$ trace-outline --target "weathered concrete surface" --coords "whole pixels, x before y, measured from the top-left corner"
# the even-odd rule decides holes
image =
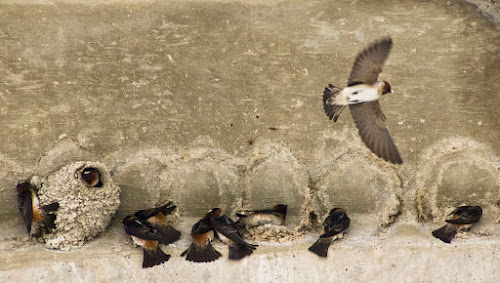
[[[66,252],[49,251],[41,246],[16,246],[17,241],[12,241],[8,252],[0,258],[0,274],[4,282],[49,281],[82,282],[136,282],[141,280],[179,282],[218,282],[222,280],[234,282],[347,282],[358,281],[381,282],[459,282],[463,281],[484,282],[496,282],[500,275],[500,253],[498,241],[472,235],[468,239],[458,238],[451,245],[445,244],[429,235],[432,227],[413,223],[409,225],[395,225],[385,234],[374,237],[358,226],[354,226],[345,238],[332,244],[328,259],[321,259],[307,250],[315,239],[312,235],[292,243],[276,244],[262,243],[253,255],[239,262],[232,262],[227,259],[227,247],[218,243],[214,246],[224,255],[220,260],[207,264],[197,264],[185,261],[180,255],[189,243],[185,237],[179,242],[163,250],[173,256],[166,264],[148,269],[142,269],[142,249],[133,246],[116,224],[100,238],[79,249]],[[359,223],[359,218],[353,217]]]
[[[170,198],[181,203],[182,214],[195,215],[216,204],[230,210],[255,203],[254,193],[265,191],[258,203],[268,204],[283,199],[290,202],[293,215],[313,200],[315,192],[324,190],[323,185],[336,182],[332,167],[342,166],[342,177],[353,181],[344,185],[344,192],[354,192],[345,205],[354,211],[367,205],[366,198],[359,195],[367,180],[347,177],[343,172],[357,172],[357,162],[334,161],[345,154],[360,155],[367,167],[388,167],[386,176],[402,176],[402,189],[395,192],[412,211],[415,189],[411,180],[420,163],[428,162],[421,153],[443,139],[467,138],[488,148],[495,157],[499,151],[497,114],[500,84],[498,30],[469,3],[411,3],[396,1],[383,9],[377,3],[319,2],[220,2],[216,3],[171,1],[164,3],[89,5],[60,3],[53,5],[2,5],[1,10],[0,118],[4,125],[0,147],[2,174],[0,185],[0,214],[16,214],[14,187],[17,181],[34,174],[43,175],[74,160],[96,160],[105,162],[123,191],[121,214]],[[335,124],[327,120],[321,105],[321,91],[328,82],[343,86],[356,53],[372,40],[390,34],[396,42],[382,77],[392,82],[396,94],[384,98],[382,104],[395,140],[406,163],[401,167],[392,167],[376,159],[361,143],[348,112]],[[193,192],[204,192],[200,205],[190,201]],[[273,165],[282,162],[290,164],[280,169]],[[499,190],[497,180],[490,189]],[[383,183],[398,184],[384,178]]]
[[[378,254],[377,240],[391,248],[393,241],[380,235],[416,219],[437,227],[452,206],[479,203],[486,209],[476,240],[456,249],[440,245],[428,245],[430,228],[416,240],[417,254],[397,236],[394,254],[380,252],[383,264],[401,263],[401,258],[413,259],[409,267],[396,264],[394,270],[370,265],[387,278],[401,278],[406,270],[425,266],[417,280],[431,281],[434,273],[443,278],[481,278],[461,268],[448,277],[437,267],[465,264],[468,254],[473,258],[485,257],[483,280],[500,278],[491,268],[500,263],[496,255],[485,252],[496,245],[499,191],[500,115],[500,40],[498,28],[473,5],[458,0],[439,3],[404,1],[331,1],[168,1],[163,3],[128,1],[49,1],[41,2],[12,0],[0,2],[0,221],[0,234],[0,253],[8,255],[7,277],[18,280],[21,261],[30,250],[53,259],[56,267],[45,278],[57,278],[67,267],[98,271],[93,279],[106,279],[92,258],[109,242],[99,240],[68,254],[42,250],[36,247],[13,249],[15,235],[23,235],[22,222],[16,204],[15,183],[35,175],[44,176],[78,159],[103,162],[122,192],[117,219],[105,239],[124,237],[118,220],[126,214],[170,199],[179,205],[180,222],[188,232],[191,224],[185,217],[198,217],[211,207],[220,206],[230,214],[240,208],[265,207],[282,201],[290,206],[290,228],[314,226],[334,206],[344,206],[350,214],[364,215],[351,224],[365,227],[360,236],[354,229],[343,251],[351,255],[341,262],[352,266],[345,279],[368,279],[372,272],[360,273],[362,259]],[[324,115],[321,103],[322,90],[327,83],[344,86],[356,53],[373,40],[389,34],[394,40],[394,47],[381,77],[391,82],[395,92],[381,101],[391,132],[406,164],[395,167],[375,158],[362,143],[347,111],[335,125]],[[275,250],[260,249],[260,255],[241,265],[233,264],[235,273],[226,273],[228,280],[239,271],[249,274],[262,263],[278,264],[275,259],[264,259]],[[218,274],[209,267],[193,266],[173,258],[161,271],[174,277],[172,270],[190,268],[213,278]],[[301,261],[283,261],[297,278],[269,271],[280,279],[297,280],[317,267],[307,264],[308,272],[300,273]],[[286,245],[284,257],[304,258],[308,263],[310,256],[300,245]],[[116,263],[121,269],[136,265],[141,253],[134,250],[132,257]],[[483,1],[489,15],[494,17],[499,3]],[[104,248],[104,259],[115,262],[122,256]],[[140,278],[152,278],[148,271],[128,270],[141,273]],[[80,258],[76,265],[64,262],[74,256]],[[427,227],[416,224],[411,235]],[[363,236],[368,236],[375,242],[363,243]],[[175,256],[183,250],[174,248]],[[213,265],[222,268],[223,261]]]

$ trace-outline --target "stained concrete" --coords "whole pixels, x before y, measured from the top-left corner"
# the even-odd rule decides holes
[[[403,278],[408,269],[418,273],[414,279],[425,281],[460,278],[499,279],[492,267],[500,263],[496,254],[487,252],[497,247],[499,208],[499,135],[500,57],[497,1],[450,1],[437,3],[425,1],[338,1],[140,1],[6,1],[0,3],[0,120],[2,124],[0,150],[0,214],[2,233],[0,252],[7,255],[0,266],[1,274],[15,281],[51,265],[40,280],[87,273],[86,281],[110,279],[103,265],[96,269],[95,255],[103,255],[112,267],[128,269],[122,279],[137,271],[140,278],[155,278],[154,272],[140,271],[140,250],[120,244],[125,240],[119,219],[124,215],[172,199],[179,207],[179,222],[186,234],[193,222],[211,207],[220,206],[231,215],[239,208],[263,207],[282,202],[290,205],[289,228],[309,232],[303,240],[276,248],[285,259],[278,261],[266,258],[275,251],[261,248],[255,257],[236,265],[232,273],[214,272],[209,265],[192,266],[176,258],[156,270],[172,278],[176,267],[179,280],[185,267],[196,269],[206,278],[243,280],[258,270],[284,265],[289,269],[268,271],[275,277],[257,279],[297,281],[312,272],[327,280],[326,264],[302,250],[313,242],[318,223],[332,206],[343,206],[356,220],[348,237],[336,246],[346,246],[338,253],[352,256],[341,261],[354,267],[346,276],[332,279],[364,279],[377,270],[383,278]],[[83,160],[104,162],[121,191],[121,205],[110,231],[69,254],[43,250],[26,240],[16,203],[15,184],[34,175],[45,176],[72,162]],[[378,159],[363,145],[347,110],[335,124],[324,115],[321,103],[322,90],[329,82],[343,87],[356,54],[370,42],[388,34],[395,42],[381,78],[390,81],[395,93],[384,97],[381,102],[390,130],[405,162],[403,166],[393,166]],[[461,241],[459,247],[428,244],[430,231],[440,225],[450,208],[463,204],[480,204],[485,208],[482,223],[473,231],[473,242]],[[454,264],[467,264],[467,254],[476,259],[483,257],[489,263],[468,273],[461,268],[455,276],[444,273]],[[20,273],[22,259],[32,252],[52,261],[33,264],[26,276]],[[394,265],[394,272],[365,261],[377,253],[381,262]],[[400,234],[390,232],[408,226],[406,230],[418,247],[415,251]],[[117,247],[133,256],[125,256],[103,247],[119,238]],[[379,240],[395,253],[377,252]],[[186,238],[173,251],[178,255],[188,242]],[[320,266],[308,264],[303,274],[301,257]],[[401,258],[411,258],[409,267],[400,266]],[[343,265],[327,266],[342,275]],[[221,272],[226,261],[215,263]],[[329,264],[339,260],[331,256]]]

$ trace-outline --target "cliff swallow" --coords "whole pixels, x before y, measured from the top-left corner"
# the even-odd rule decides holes
[[[53,213],[59,209],[59,203],[55,202],[44,206],[40,206],[36,190],[36,188],[27,181],[18,183],[17,188],[19,209],[22,215],[29,235],[31,235],[32,229],[33,227],[40,228],[35,234],[35,236],[42,232],[42,228],[49,232],[55,228],[55,223],[56,215]]]
[[[142,220],[149,226],[156,229],[163,237],[159,242],[161,244],[167,245],[176,241],[180,239],[181,232],[177,230],[170,225],[168,223],[167,215],[171,215],[176,208],[176,206],[171,204],[173,202],[167,202],[165,205],[147,210],[142,210],[138,211],[134,214],[137,218]]]
[[[191,232],[192,239],[192,243],[189,248],[182,253],[181,256],[186,256],[186,260],[196,262],[211,262],[216,260],[222,255],[212,246],[212,241],[214,237],[214,232],[213,228],[211,224],[210,216],[208,213],[205,217],[193,225]]]
[[[323,228],[318,240],[311,246],[308,250],[316,254],[321,257],[327,257],[328,248],[333,241],[342,237],[345,230],[349,228],[350,220],[346,213],[343,209],[339,208],[333,208],[330,212],[326,219],[324,220],[323,224]]]
[[[164,240],[164,235],[154,228],[150,226],[146,223],[145,219],[140,219],[134,215],[129,215],[123,219],[124,228],[127,234],[129,234],[133,240],[136,244],[143,247],[143,263],[142,267],[146,268],[161,264],[169,260],[170,259],[170,255],[164,253],[159,246],[159,242]]]
[[[89,187],[102,187],[102,185],[103,185],[101,181],[100,172],[95,168],[91,167],[87,167],[82,171],[81,176],[82,179],[85,184]]]
[[[210,218],[211,224],[215,231],[219,239],[229,246],[229,260],[238,260],[250,255],[251,255],[258,245],[253,245],[248,243],[244,241],[241,232],[235,227],[235,223],[227,216],[222,214],[222,210],[219,208],[214,208],[206,215]]]
[[[369,149],[379,157],[395,164],[403,164],[402,159],[385,123],[386,118],[381,109],[378,99],[383,95],[387,93],[392,93],[390,84],[386,81],[378,81],[378,76],[382,71],[382,67],[388,56],[392,46],[392,38],[385,38],[375,42],[358,54],[348,80],[347,88],[341,89],[330,84],[325,89],[323,95],[323,104],[325,112],[329,118],[336,122],[344,108],[349,105],[352,117],[357,127],[362,140]]]
[[[252,227],[266,224],[281,225],[285,225],[285,219],[287,211],[287,205],[278,204],[271,209],[263,210],[253,210],[245,211],[245,214],[239,213],[235,213],[239,218],[234,225],[237,227]]]
[[[432,232],[432,235],[446,243],[450,243],[452,238],[460,231],[468,231],[473,224],[477,223],[480,219],[482,215],[482,211],[481,207],[477,206],[461,206],[453,211],[448,215],[446,220],[447,224],[440,228]]]

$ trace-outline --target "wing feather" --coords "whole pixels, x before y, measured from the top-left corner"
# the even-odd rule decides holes
[[[380,105],[378,101],[371,101],[371,102],[349,105],[353,119],[357,127],[362,140],[369,149],[378,156],[389,162],[396,164],[402,164],[402,160],[395,144],[392,139],[388,129],[385,124],[385,117],[382,112]]]
[[[382,72],[382,68],[388,56],[392,46],[392,38],[385,38],[375,42],[365,49],[358,54],[356,58],[351,72],[348,81],[348,86],[350,86],[362,83],[369,84],[373,84],[377,81],[378,75]]]

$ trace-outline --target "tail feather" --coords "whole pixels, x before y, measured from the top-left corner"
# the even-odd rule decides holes
[[[181,233],[181,232],[169,225],[165,225],[167,226],[157,227],[164,236],[162,240],[159,242],[162,244],[167,245],[176,241],[180,239]]]
[[[318,239],[308,250],[316,254],[321,257],[327,257],[328,250],[331,243],[330,241],[326,241],[323,239]]]
[[[329,118],[334,120],[334,122],[336,122],[341,113],[347,105],[342,105],[336,104],[334,103],[334,99],[336,96],[342,89],[336,87],[330,84],[329,84],[327,88],[325,88],[323,95],[323,104],[325,112]]]
[[[444,226],[438,229],[433,231],[432,234],[435,237],[440,239],[441,240],[446,243],[451,243],[451,239],[456,235],[457,231],[456,229],[453,229],[453,227],[449,227],[448,225],[444,225]]]
[[[56,218],[56,215],[54,214],[47,214],[42,222],[45,226],[47,228],[47,232],[50,232],[51,230],[56,228],[55,222]]]
[[[158,247],[157,246],[155,250],[143,249],[144,250],[143,255],[143,268],[148,268],[157,265],[161,264],[169,260],[171,256],[167,254],[166,254]]]
[[[239,260],[247,256],[251,255],[256,248],[258,246],[254,245],[252,245],[248,244],[250,245],[245,245],[229,246],[229,259],[232,260]]]
[[[181,254],[181,256],[186,256],[186,260],[194,262],[211,262],[217,260],[221,255],[212,245],[211,243],[207,243],[209,244],[205,246],[199,246],[194,243],[192,243],[190,247]]]

